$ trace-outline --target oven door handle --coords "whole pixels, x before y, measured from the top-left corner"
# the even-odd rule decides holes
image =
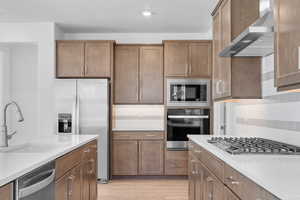
[[[18,193],[19,197],[19,198],[23,198],[35,193],[41,190],[46,187],[54,181],[55,177],[55,169],[52,169],[54,170],[50,170],[46,172],[50,174],[47,178],[46,178],[42,180],[24,188],[20,189]],[[44,171],[44,173],[37,175],[36,178],[46,173]]]
[[[192,115],[169,115],[168,118],[173,119],[207,119],[210,117],[207,115],[203,115],[199,116],[198,114],[198,116]]]

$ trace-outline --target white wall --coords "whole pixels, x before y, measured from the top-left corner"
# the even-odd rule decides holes
[[[300,135],[300,93],[277,92],[277,91],[274,85],[274,59],[273,55],[263,58],[262,71],[262,84],[263,100],[245,100],[238,103],[226,103],[227,117],[227,135],[249,136],[254,134],[265,137],[272,137],[276,136],[280,138],[284,141],[298,145],[300,145],[299,137]]]
[[[37,44],[38,51],[37,53],[36,88],[37,86],[36,107],[38,111],[37,120],[35,124],[37,128],[37,134],[41,135],[46,134],[53,134],[53,113],[54,108],[53,99],[53,86],[55,74],[55,42],[56,32],[54,23],[0,23],[0,43],[6,44],[17,43],[33,43]]]
[[[183,33],[179,34],[171,33],[117,33],[97,34],[79,33],[73,34],[75,33],[67,34],[69,33],[64,34],[64,39],[73,40],[116,40],[117,43],[136,43],[153,44],[153,43],[157,44],[162,43],[163,40],[202,40],[211,39],[212,37],[211,31],[207,33]]]
[[[0,110],[1,112],[4,108],[5,103],[9,100],[10,94],[9,80],[10,74],[10,69],[9,71],[10,63],[9,64],[10,58],[9,60],[10,53],[9,48],[5,47],[0,47]],[[0,114],[0,124],[2,123],[3,119],[3,115]]]

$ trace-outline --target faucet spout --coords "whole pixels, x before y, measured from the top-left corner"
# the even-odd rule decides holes
[[[23,122],[24,120],[23,114],[19,105],[14,101],[11,102],[5,105],[3,115],[3,124],[0,128],[0,147],[8,147],[8,139],[9,141],[12,137],[12,136],[16,134],[16,131],[13,132],[13,134],[8,134],[7,121],[7,111],[9,106],[14,106],[16,107],[17,117],[17,121],[19,122]]]

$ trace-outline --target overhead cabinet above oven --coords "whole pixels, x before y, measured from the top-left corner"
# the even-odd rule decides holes
[[[213,97],[215,101],[237,99],[257,99],[261,98],[261,57],[252,57],[224,58],[220,56],[220,52],[229,45],[234,38],[235,38],[259,16],[259,0],[220,0],[220,1],[213,13],[213,87]]]

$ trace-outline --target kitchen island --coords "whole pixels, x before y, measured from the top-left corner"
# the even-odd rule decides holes
[[[65,178],[64,176],[75,176],[70,172],[77,166],[82,168],[83,172],[88,164],[89,173],[89,177],[87,177],[90,181],[93,175],[92,182],[96,185],[97,159],[97,135],[67,135],[63,136],[57,135],[33,139],[30,143],[26,143],[18,145],[12,145],[6,150],[1,149],[0,154],[0,187],[12,182],[24,175],[52,161],[56,161],[55,164],[56,173],[55,180],[55,185],[60,184],[61,180]]]
[[[300,200],[299,182],[300,172],[300,155],[279,155],[247,154],[233,155],[206,141],[213,136],[189,136],[190,142],[189,152],[190,172],[190,197],[194,197],[201,194],[209,199],[212,195],[216,198],[220,197],[221,199],[232,200],[239,199],[244,200],[254,200],[258,199],[269,200]],[[208,188],[212,184],[212,189]],[[277,138],[268,138],[275,140]],[[197,186],[199,181],[201,184]]]

